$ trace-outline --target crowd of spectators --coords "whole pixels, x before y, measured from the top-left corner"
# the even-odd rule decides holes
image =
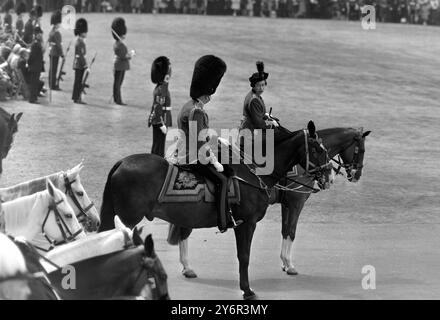
[[[362,17],[361,7],[365,5],[371,5],[375,7],[376,15],[376,21],[386,22],[440,25],[440,15],[439,0],[103,0],[65,0],[63,4],[70,4],[76,7],[77,11],[90,12],[115,12],[193,14],[222,15],[294,18],[310,18],[358,20]]]

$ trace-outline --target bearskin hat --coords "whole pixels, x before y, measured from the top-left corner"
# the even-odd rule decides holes
[[[253,87],[257,84],[255,83],[257,83],[261,81],[266,81],[269,75],[268,73],[264,72],[264,63],[261,61],[257,61],[256,64],[257,68],[257,72],[252,75],[249,79],[252,88]]]
[[[41,5],[38,5],[34,8],[36,8],[36,16],[39,18],[41,18],[43,14],[43,9]]]
[[[168,74],[170,62],[168,58],[164,56],[160,56],[154,60],[151,70],[151,79],[154,84],[158,84],[163,82],[166,75]]]
[[[14,8],[14,2],[11,0],[9,0],[4,4],[3,8],[4,12],[10,12],[8,11]]]
[[[62,21],[62,15],[60,11],[59,10],[54,12],[53,11],[51,18],[51,25],[53,25],[60,24]]]
[[[87,20],[86,20],[83,18],[79,18],[76,22],[76,23],[74,31],[74,35],[77,36],[83,33],[87,33],[88,31],[88,25]]]
[[[26,4],[24,2],[20,2],[17,6],[16,11],[17,15],[19,15],[26,12],[27,11]]]
[[[111,26],[112,30],[112,35],[115,40],[119,40],[118,37],[120,38],[121,37],[127,33],[127,29],[124,18],[118,17],[114,19]]]
[[[207,55],[201,57],[195,64],[191,85],[190,90],[190,94],[191,98],[196,99],[204,95],[211,95],[215,93],[218,86],[223,76],[226,71],[227,67],[224,61],[216,56],[211,55]]]

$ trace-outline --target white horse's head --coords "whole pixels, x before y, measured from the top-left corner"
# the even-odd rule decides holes
[[[65,194],[54,186],[50,180],[47,180],[47,190],[45,191],[46,199],[45,205],[46,209],[42,212],[43,220],[42,228],[49,241],[59,243],[64,241],[68,242],[76,239],[85,237],[86,236],[72,208],[69,203]]]
[[[67,198],[75,213],[79,220],[83,225],[88,232],[92,232],[97,230],[100,224],[100,217],[98,212],[94,204],[90,199],[83,186],[80,177],[80,173],[84,167],[82,161],[80,164],[69,170],[61,178],[64,180],[62,185],[66,187]]]
[[[0,233],[0,300],[26,300],[31,292],[27,282],[26,274],[28,273],[23,255],[17,246],[4,234]]]

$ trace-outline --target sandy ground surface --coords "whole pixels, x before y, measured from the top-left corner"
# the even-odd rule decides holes
[[[294,254],[300,276],[290,278],[280,272],[280,206],[271,207],[257,230],[252,252],[250,272],[251,285],[261,297],[270,299],[325,298],[440,298],[440,258],[438,249],[440,214],[440,181],[438,165],[440,145],[437,135],[440,115],[438,98],[440,37],[439,29],[431,27],[379,24],[375,31],[364,31],[356,22],[188,16],[126,15],[129,32],[126,43],[137,51],[123,87],[123,97],[129,105],[125,107],[109,104],[112,85],[113,40],[110,33],[110,24],[114,14],[103,15],[86,15],[90,30],[87,41],[89,58],[98,51],[98,57],[92,71],[86,106],[74,105],[70,99],[73,81],[71,52],[67,60],[68,74],[60,92],[54,92],[52,103],[43,98],[40,106],[21,101],[8,101],[1,105],[10,112],[24,112],[13,147],[3,166],[4,171],[0,185],[6,186],[70,168],[85,158],[85,168],[80,177],[89,195],[99,206],[108,172],[115,162],[125,156],[150,151],[152,134],[145,123],[151,106],[153,86],[149,79],[151,61],[160,54],[169,56],[173,65],[173,76],[170,84],[174,120],[180,108],[187,100],[194,62],[203,54],[214,53],[226,61],[229,70],[208,108],[211,125],[216,128],[238,127],[244,98],[249,89],[247,78],[254,72],[256,59],[264,60],[270,76],[265,101],[291,130],[303,128],[312,118],[318,128],[339,127],[362,127],[373,132],[367,140],[364,175],[356,186],[339,178],[331,190],[311,196],[302,214]],[[184,299],[239,299],[237,262],[233,234],[215,235],[215,229],[196,231],[190,243],[193,266],[201,278],[194,281],[184,280],[179,273],[177,248],[165,246],[166,225],[157,221],[152,227],[170,278],[171,296]],[[361,287],[361,267],[367,264],[375,266],[377,273],[377,290],[364,292]],[[65,47],[73,37],[72,32],[63,30]],[[43,25],[47,38],[49,17],[45,15]]]

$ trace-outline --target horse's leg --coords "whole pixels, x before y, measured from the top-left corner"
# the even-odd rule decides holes
[[[182,274],[187,278],[197,278],[197,274],[193,271],[189,264],[188,255],[188,238],[179,241],[179,243],[180,261],[183,267]]]
[[[250,250],[254,232],[256,227],[256,222],[247,221],[235,229],[236,242],[237,250],[237,254],[239,262],[240,288],[243,292],[243,298],[246,300],[252,300],[257,299],[257,295],[253,292],[249,285],[248,272],[249,263],[250,257]]]
[[[283,231],[282,229],[283,243],[281,257],[283,264],[283,270],[289,275],[297,275],[298,273],[292,262],[292,249],[293,243],[295,239],[297,226],[300,214],[302,210],[307,199],[309,198],[310,194],[295,194],[291,193],[285,197],[282,205],[282,209]]]
[[[180,261],[183,267],[182,274],[187,278],[196,278],[197,276],[195,272],[191,269],[189,265],[188,252],[188,239],[192,231],[192,229],[181,227],[176,225],[170,224],[169,226],[169,230],[168,234],[167,241],[170,245],[174,245],[179,244]]]

